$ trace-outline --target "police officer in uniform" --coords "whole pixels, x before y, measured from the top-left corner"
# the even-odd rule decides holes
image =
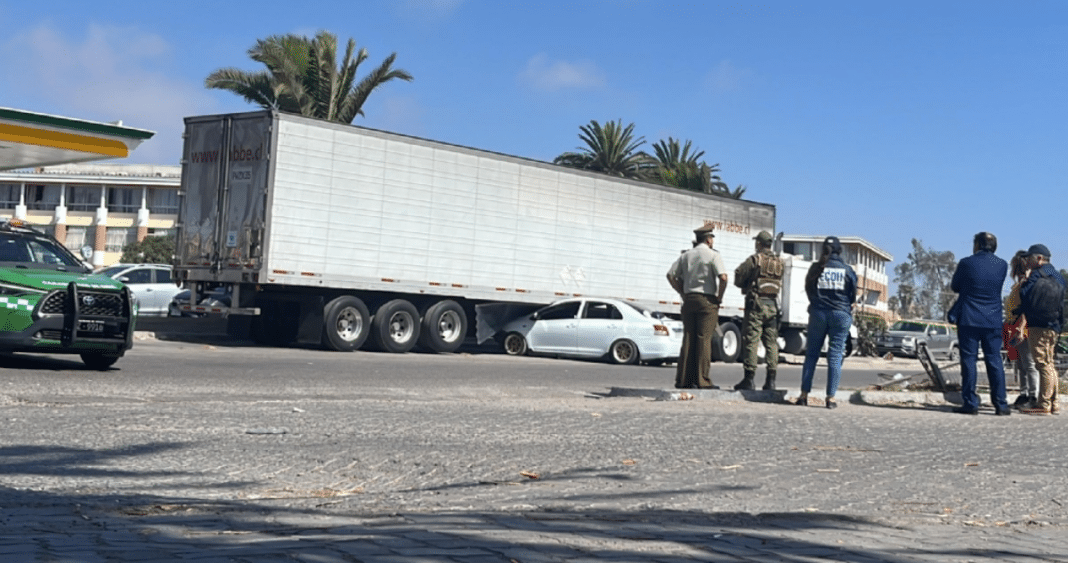
[[[713,227],[707,224],[694,230],[696,242],[693,248],[683,253],[672,265],[667,274],[667,279],[672,287],[682,298],[681,314],[684,327],[684,337],[677,366],[675,387],[680,388],[693,388],[716,389],[710,378],[712,336],[718,324],[718,310],[726,289],[727,273],[720,253],[713,249],[714,236]]]
[[[781,315],[779,301],[784,271],[784,264],[781,258],[772,251],[773,236],[767,231],[761,231],[755,238],[756,253],[747,258],[735,271],[734,284],[741,289],[745,297],[745,313],[743,333],[743,355],[744,377],[733,389],[740,390],[751,390],[755,388],[754,379],[757,369],[759,344],[763,342],[766,352],[766,377],[763,390],[774,390],[778,358],[778,326]]]

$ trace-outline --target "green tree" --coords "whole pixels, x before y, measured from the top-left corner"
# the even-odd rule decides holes
[[[172,264],[175,247],[175,238],[171,236],[148,236],[142,241],[129,244],[123,249],[120,259],[121,263],[145,263]]]
[[[895,281],[898,285],[896,303],[898,312],[902,317],[911,318],[942,319],[955,299],[955,295],[950,286],[957,262],[952,251],[937,251],[924,247],[921,240],[911,239],[913,250],[909,253],[907,261],[894,267]]]
[[[242,96],[249,102],[263,107],[343,123],[350,123],[359,115],[363,115],[363,105],[371,93],[386,83],[396,79],[410,81],[414,78],[405,70],[392,68],[397,55],[393,53],[363,78],[357,81],[358,68],[368,57],[367,49],[361,48],[357,53],[354,39],[348,39],[344,56],[339,65],[337,61],[338,38],[334,33],[319,31],[314,38],[294,34],[274,35],[259,40],[247,53],[251,59],[266,66],[265,70],[251,72],[231,67],[215,70],[205,80],[206,88],[226,90]]]
[[[656,164],[647,154],[637,149],[645,142],[643,137],[634,138],[634,123],[623,126],[621,120],[606,123],[603,127],[595,120],[591,120],[589,124],[580,126],[581,133],[579,137],[587,146],[578,148],[578,152],[566,152],[555,158],[554,163],[575,168],[601,172],[613,176],[636,179],[646,179],[649,171]]]
[[[654,180],[661,184],[687,190],[736,198],[740,198],[746,189],[743,185],[732,191],[719,175],[719,163],[710,165],[700,160],[705,151],[695,150],[691,154],[692,142],[688,140],[683,144],[670,136],[666,141],[662,140],[653,145],[656,165],[650,174]]]

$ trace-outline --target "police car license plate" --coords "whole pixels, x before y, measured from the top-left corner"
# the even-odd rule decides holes
[[[103,321],[79,321],[79,330],[85,332],[103,332],[105,325]]]

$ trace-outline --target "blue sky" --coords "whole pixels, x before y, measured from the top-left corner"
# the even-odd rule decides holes
[[[397,65],[416,76],[412,83],[394,82],[372,96],[356,124],[542,160],[577,148],[579,125],[621,119],[651,143],[669,136],[693,141],[731,186],[747,185],[746,198],[776,205],[778,230],[791,233],[852,235],[865,238],[904,261],[914,237],[933,249],[969,255],[973,233],[987,229],[999,236],[1001,256],[1040,241],[1051,247],[1054,265],[1068,267],[1064,224],[1068,170],[1068,2],[896,1],[733,2],[420,0],[342,2],[19,2],[0,0],[0,106],[127,124],[158,132],[129,161],[175,165],[180,160],[182,116],[254,110],[236,95],[203,89],[203,78],[220,67],[258,68],[245,55],[258,37],[292,32],[309,35],[324,28],[369,50],[369,67],[397,51]]]

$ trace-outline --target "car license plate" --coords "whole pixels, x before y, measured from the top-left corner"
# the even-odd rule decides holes
[[[83,332],[103,332],[105,325],[103,321],[79,321],[79,330]]]

